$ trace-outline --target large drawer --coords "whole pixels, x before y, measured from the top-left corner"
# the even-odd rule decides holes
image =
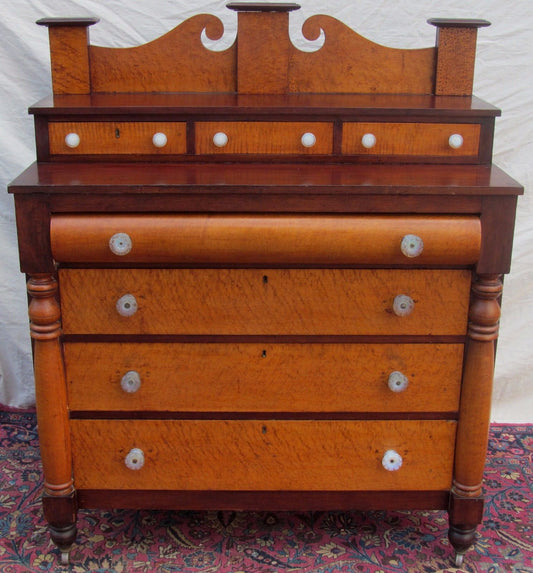
[[[456,423],[448,421],[348,421],[315,420],[299,421],[273,420],[264,421],[250,420],[71,420],[74,474],[76,489],[185,490],[304,490],[313,491],[385,490],[445,490],[451,487],[453,458]],[[395,471],[385,469],[382,462],[385,453],[394,450],[402,459],[401,467]],[[397,459],[389,454],[385,461]]]
[[[168,154],[184,154],[187,150],[186,122],[137,122],[95,121],[93,122],[49,122],[49,136],[50,154],[55,155],[103,155]]]
[[[343,124],[343,132],[342,153],[347,154],[360,154],[381,156],[396,155],[400,156],[459,157],[477,158],[479,152],[480,132],[480,124],[452,124],[418,123],[354,122]]]
[[[174,343],[66,343],[64,347],[70,410],[93,411],[258,412],[402,412],[454,412],[458,410],[462,366],[463,344],[338,344]]]
[[[70,334],[288,335],[466,335],[471,272],[466,270],[312,269],[61,269],[59,275],[64,333]]]
[[[333,150],[333,123],[319,122],[270,122],[266,121],[250,122],[243,121],[223,122],[196,122],[195,127],[195,150],[197,154],[331,154]]]
[[[184,215],[180,214],[134,215],[53,215],[51,222],[51,240],[53,257],[60,262],[79,262],[216,263],[339,264],[420,265],[470,265],[478,260],[481,241],[481,226],[478,216],[436,216],[266,215]]]

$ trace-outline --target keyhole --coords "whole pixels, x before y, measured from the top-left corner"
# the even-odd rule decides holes
[[[261,358],[266,358],[267,356],[267,351],[265,350],[263,350],[261,356],[263,357]]]
[[[268,279],[269,280],[267,275],[264,275],[262,281],[263,279],[263,283],[266,284],[268,283]]]
[[[117,139],[120,138],[120,132],[119,128],[116,128],[115,131],[115,136]]]

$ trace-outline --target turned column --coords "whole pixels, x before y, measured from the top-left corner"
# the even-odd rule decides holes
[[[456,442],[456,455],[449,511],[450,521],[449,538],[457,553],[459,565],[462,560],[462,556],[474,541],[476,526],[481,522],[483,509],[482,484],[488,438],[495,353],[495,344],[498,334],[500,311],[499,299],[502,291],[501,275],[479,275],[473,284],[469,318],[467,353],[464,367],[459,419]]]
[[[52,539],[62,552],[62,562],[68,561],[68,554],[76,536],[76,498],[73,484],[70,437],[68,421],[67,392],[61,346],[59,338],[61,330],[59,305],[56,299],[57,291],[57,282],[52,274],[38,274],[31,277],[28,283],[28,291],[31,297],[29,311],[31,335],[34,342],[34,363],[37,415],[41,455],[44,475],[43,510],[48,523]]]

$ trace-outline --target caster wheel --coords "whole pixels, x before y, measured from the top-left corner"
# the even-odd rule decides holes
[[[464,561],[464,554],[462,553],[456,553],[455,558],[455,566],[458,568],[462,566]]]
[[[66,566],[68,566],[70,562],[70,552],[66,551],[62,551],[61,553],[61,557],[60,562],[61,560],[61,565]]]

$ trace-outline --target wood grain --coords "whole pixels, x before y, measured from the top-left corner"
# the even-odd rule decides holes
[[[442,335],[465,334],[471,274],[469,270],[422,270],[290,269],[152,269],[140,270],[118,269],[61,269],[60,273],[61,301],[63,312],[63,329],[66,334],[220,334],[274,335],[281,334],[307,335],[438,334]],[[394,297],[405,293],[415,301],[415,308],[409,316],[397,317],[392,310]],[[126,293],[134,295],[138,303],[138,311],[131,317],[120,316],[116,309],[117,300]]]
[[[433,92],[435,57],[435,48],[404,50],[382,46],[364,38],[336,19],[325,15],[316,15],[305,21],[302,31],[305,37],[311,41],[318,38],[322,29],[325,35],[325,43],[319,50],[309,53],[291,47],[290,58],[289,91],[293,93],[322,93],[429,94]]]
[[[435,411],[451,412],[457,410],[460,387],[463,345],[425,344],[262,344],[200,344],[70,343],[64,345],[69,394],[69,410],[106,411],[283,412],[289,408],[294,412],[414,412]],[[119,384],[123,375],[130,370],[139,372],[142,387],[135,393],[125,393]],[[392,392],[388,386],[388,377],[392,371],[401,371],[409,378],[409,385],[404,392]]]
[[[156,40],[140,46],[120,49],[90,46],[91,78],[93,92],[121,93],[158,92],[236,92],[236,55],[235,46],[219,52],[208,50],[202,44],[201,35],[204,28],[208,37],[215,40],[223,35],[223,25],[219,19],[211,15],[205,14],[194,16]]]
[[[444,26],[438,28],[437,37],[437,47],[436,78],[434,94],[439,95],[455,95],[459,96],[472,94],[473,87],[477,31],[477,27],[460,27]]]
[[[59,262],[104,262],[189,263],[234,263],[319,264],[470,265],[478,260],[481,243],[481,226],[478,218],[473,216],[409,216],[291,215],[123,215],[66,215],[52,215],[50,234],[53,256]],[[402,237],[411,233],[422,238],[424,245],[422,253],[418,257],[408,258],[401,251]],[[132,242],[132,250],[124,255],[114,255],[109,246],[109,240],[115,233],[127,233]]]
[[[480,135],[480,124],[452,124],[420,123],[348,122],[343,125],[342,153],[347,154],[421,156],[445,156],[449,157],[464,156],[477,157],[479,153]],[[464,140],[463,146],[458,149],[452,149],[447,141],[452,134],[461,134]],[[369,133],[376,136],[376,145],[369,149],[365,148],[361,142],[363,135]]]
[[[74,456],[74,472],[77,488],[133,489],[252,490],[363,490],[367,489],[404,490],[437,490],[450,488],[456,423],[445,421],[398,421],[394,423],[379,421],[225,421],[177,420],[173,421],[71,420]],[[388,449],[397,450],[404,459],[401,469],[395,472],[385,471],[380,461]],[[127,469],[123,459],[132,448],[140,448],[146,457],[144,467],[137,471]]]
[[[55,155],[99,155],[110,154],[123,155],[148,154],[152,155],[183,154],[187,152],[186,131],[186,122],[119,122],[115,121],[103,122],[49,122],[49,132],[50,154]],[[80,145],[72,149],[65,144],[65,136],[73,132],[80,136]],[[163,148],[157,148],[152,141],[153,134],[161,132],[167,136],[168,142]]]
[[[242,154],[331,154],[333,150],[333,123],[315,122],[270,122],[266,121],[254,122],[243,121],[239,122],[218,122],[195,122],[195,145],[197,154],[227,154],[231,153]],[[221,147],[214,146],[213,137],[216,132],[224,132],[228,137],[227,146]],[[311,147],[304,147],[301,142],[301,137],[306,131],[314,134],[316,138],[316,144]]]
[[[49,27],[49,36],[51,59],[52,86],[54,94],[91,94],[91,87],[89,57],[89,39],[87,26],[66,26],[55,26]]]

